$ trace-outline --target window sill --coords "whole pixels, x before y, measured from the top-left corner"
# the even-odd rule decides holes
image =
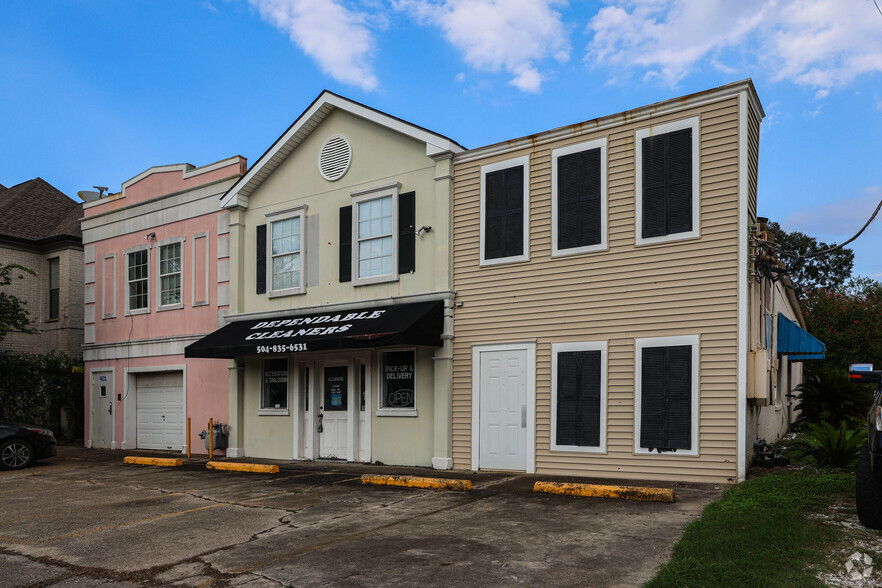
[[[273,409],[267,408],[262,408],[257,411],[258,416],[289,416],[289,410],[286,408]]]
[[[637,236],[635,243],[637,247],[649,245],[660,244],[671,242],[681,241],[700,238],[700,233],[697,229],[692,231],[672,234],[654,237],[644,238]]]
[[[166,311],[182,309],[184,307],[183,303],[178,303],[178,304],[162,306],[157,307],[157,312],[161,312]]]
[[[567,257],[575,255],[608,251],[609,249],[605,242],[600,244],[562,249],[553,248],[551,256],[553,258]]]
[[[55,323],[60,322],[60,319],[56,318],[54,319],[47,319],[43,322],[48,323]]]
[[[419,415],[417,409],[403,408],[378,408],[376,412],[376,416],[381,417],[418,417]]]
[[[399,274],[393,274],[391,275],[376,276],[365,278],[355,278],[351,281],[353,286],[360,286],[384,283],[395,282],[399,280]]]
[[[480,267],[484,267],[522,262],[527,262],[530,260],[529,255],[521,255],[519,256],[514,256],[501,258],[483,259],[480,260]]]
[[[125,315],[128,316],[140,315],[145,314],[149,314],[151,309],[147,308],[143,308],[145,309],[127,310],[126,309]]]
[[[607,452],[605,446],[568,446],[551,444],[550,451],[555,452],[578,453],[606,454]]]
[[[113,314],[108,314],[110,315],[104,315],[102,318],[102,320],[115,319],[117,315]]]
[[[275,291],[268,291],[266,295],[269,298],[275,298],[287,296],[298,295],[302,295],[306,293],[305,288],[294,288],[290,289]]]

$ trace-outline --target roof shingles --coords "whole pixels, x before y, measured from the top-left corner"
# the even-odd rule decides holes
[[[79,219],[82,215],[81,203],[74,201],[39,177],[5,189],[0,186],[0,238],[5,237],[21,240],[36,242],[59,237],[69,237],[81,239]]]

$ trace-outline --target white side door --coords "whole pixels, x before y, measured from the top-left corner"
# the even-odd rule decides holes
[[[480,352],[480,364],[479,452],[479,465],[481,469],[527,470],[528,394],[527,367],[528,355],[527,348],[516,349],[487,351]]]
[[[113,440],[113,428],[114,424],[113,409],[114,391],[113,372],[94,372],[92,376],[92,427],[93,431],[92,446],[102,448],[111,448]]]
[[[311,400],[318,404],[319,434],[319,457],[326,458],[347,459],[349,447],[349,420],[350,404],[352,400],[350,374],[348,362],[322,364],[319,382],[320,388]]]

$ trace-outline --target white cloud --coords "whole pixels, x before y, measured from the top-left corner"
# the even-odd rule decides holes
[[[810,235],[821,235],[826,239],[833,239],[841,241],[851,237],[865,224],[870,217],[882,198],[882,185],[865,189],[865,195],[840,200],[832,203],[820,205],[792,213],[783,220],[782,226],[800,231]],[[878,215],[876,219],[868,228],[866,234],[876,233],[879,229],[882,219]]]
[[[706,60],[713,66],[723,52],[738,47],[743,54],[754,54],[755,64],[769,69],[776,80],[789,80],[820,91],[818,97],[823,98],[830,89],[846,84],[863,74],[882,72],[882,20],[873,3],[863,0],[744,0],[737,2],[722,0],[626,0],[602,8],[588,23],[588,33],[593,36],[587,48],[586,60],[595,65],[645,70],[649,76],[657,76],[672,86]]]
[[[526,92],[538,92],[545,76],[540,72],[538,64],[550,57],[564,64],[570,59],[570,49],[567,33],[560,13],[554,8],[567,6],[563,0],[394,0],[393,5],[399,10],[405,11],[422,22],[438,26],[448,41],[463,53],[466,63],[476,69],[489,72],[505,71],[512,75],[510,84]]]
[[[373,72],[370,61],[375,47],[375,40],[369,28],[365,15],[349,9],[339,0],[249,0],[258,9],[262,18],[288,34],[291,40],[318,63],[324,73],[340,82],[356,86],[368,91],[376,89],[379,83]]]

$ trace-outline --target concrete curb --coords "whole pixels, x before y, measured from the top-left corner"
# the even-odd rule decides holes
[[[183,465],[183,461],[181,459],[169,458],[158,458],[144,457],[126,456],[123,461],[128,464],[145,465],[149,465],[165,467],[178,467]]]
[[[257,464],[247,463],[209,461],[205,464],[207,469],[230,471],[250,472],[255,473],[268,473],[272,474],[279,473],[280,470],[278,465]]]
[[[534,485],[533,492],[542,493],[590,497],[613,498],[640,501],[650,501],[671,503],[675,501],[673,489],[642,487],[603,485],[537,481]]]
[[[472,491],[472,484],[470,480],[460,479],[451,479],[396,475],[375,475],[365,474],[360,477],[363,485],[381,485],[441,490]]]

